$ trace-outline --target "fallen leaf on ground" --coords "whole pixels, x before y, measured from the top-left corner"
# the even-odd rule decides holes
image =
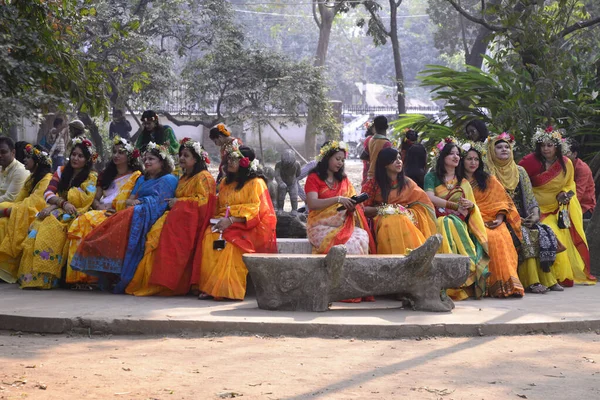
[[[243,396],[243,394],[231,391],[223,391],[225,392],[220,392],[216,394],[221,398],[232,398],[239,397]]]
[[[527,396],[523,394],[517,394],[518,397],[522,398],[527,399]]]

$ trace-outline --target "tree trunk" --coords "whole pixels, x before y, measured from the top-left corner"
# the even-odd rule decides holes
[[[90,116],[86,113],[79,112],[78,117],[84,124],[90,132],[91,138],[96,148],[96,152],[103,158],[101,163],[104,163],[104,150],[103,141],[101,136],[99,132],[99,128]]]
[[[319,2],[318,7],[320,17],[319,36],[318,44],[314,64],[315,66],[322,67],[325,65],[332,26],[336,11],[334,8],[326,7],[324,2]],[[307,118],[307,124],[305,134],[305,145],[304,154],[310,159],[316,155],[316,136],[317,136],[315,120],[316,113],[320,112],[310,105],[309,108]]]
[[[401,58],[400,49],[397,32],[397,11],[401,1],[397,2],[394,0],[389,0],[391,16],[390,29],[389,34],[392,46],[395,70],[395,77],[397,93],[397,100],[398,114],[406,114],[406,104],[404,79]]]
[[[478,33],[474,42],[468,55],[465,55],[465,60],[466,64],[477,68],[481,69],[483,65],[483,56],[485,55],[491,36],[492,32],[483,26],[479,26]]]

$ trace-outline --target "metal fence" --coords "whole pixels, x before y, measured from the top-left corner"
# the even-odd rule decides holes
[[[391,106],[377,106],[355,105],[344,104],[342,107],[342,112],[346,114],[357,114],[361,115],[374,114],[397,114],[398,110],[397,107]],[[440,112],[440,109],[437,107],[425,106],[418,106],[414,107],[407,107],[406,112],[408,113],[431,114],[436,114]]]

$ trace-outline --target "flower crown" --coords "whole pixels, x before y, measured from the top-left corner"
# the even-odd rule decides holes
[[[229,137],[231,134],[231,133],[226,127],[223,123],[220,123],[216,126],[220,133],[224,135]]]
[[[190,138],[186,137],[187,138],[183,138],[180,142],[180,145],[186,148],[190,149],[198,155],[200,156],[200,158],[204,160],[205,164],[210,164],[210,161],[208,153],[199,142],[195,141]]]
[[[553,142],[557,147],[560,146],[563,155],[567,154],[570,150],[570,146],[567,140],[562,135],[560,130],[556,130],[551,126],[546,127],[548,128],[537,127],[535,132],[532,138],[532,145],[535,147],[538,143],[549,142]]]
[[[257,172],[259,165],[259,160],[255,158],[252,162],[248,157],[243,155],[243,153],[239,150],[240,146],[238,141],[239,140],[235,139],[226,146],[226,151],[229,156],[235,158],[240,159],[239,163],[240,167],[248,168],[252,171]]]
[[[454,136],[449,136],[442,140],[437,144],[434,147],[430,153],[430,164],[434,169],[441,152],[446,145],[447,144],[452,143],[457,145],[460,151],[462,151],[461,146],[458,140]]]
[[[91,157],[90,159],[93,164],[98,158],[98,153],[96,152],[92,142],[84,136],[79,136],[72,139],[71,142],[72,147],[77,146],[75,145],[81,144],[88,148],[89,153],[90,151]]]
[[[153,142],[149,142],[146,146],[146,152],[153,150],[156,150],[161,158],[166,161],[169,156],[169,154],[167,148],[163,145],[159,145]]]
[[[38,164],[44,164],[48,166],[52,166],[52,161],[50,155],[45,151],[41,151],[30,144],[28,143],[25,147],[25,151],[28,156],[33,158]]]
[[[113,145],[122,145],[125,150],[129,158],[130,157],[136,159],[140,157],[140,153],[138,149],[135,149],[131,143],[125,139],[124,139],[117,135],[117,136],[114,137],[113,141]]]
[[[465,143],[461,146],[461,150],[465,153],[471,150],[475,150],[480,153],[481,157],[483,158],[487,156],[487,141],[485,142],[474,142],[470,141]]]
[[[334,151],[335,149],[335,152],[340,151],[344,151],[347,155],[348,151],[348,146],[345,142],[333,140],[328,143],[322,147],[321,148],[319,153],[316,158],[320,162],[328,153]]]

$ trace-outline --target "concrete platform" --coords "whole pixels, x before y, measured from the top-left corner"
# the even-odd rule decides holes
[[[193,297],[158,297],[142,298],[104,293],[61,290],[45,291],[22,291],[16,285],[0,284],[0,329],[42,333],[63,333],[72,331],[89,334],[187,334],[191,335],[220,334],[244,334],[333,337],[337,336],[372,339],[437,336],[515,335],[519,334],[580,332],[589,330],[600,331],[600,286],[581,286],[541,295],[528,294],[524,299],[499,299],[469,300],[456,303],[456,309],[451,313],[429,313],[400,309],[401,303],[393,300],[379,299],[374,303],[348,304],[335,302],[331,310],[323,313],[266,311],[258,309],[254,297],[241,302],[200,301]]]

